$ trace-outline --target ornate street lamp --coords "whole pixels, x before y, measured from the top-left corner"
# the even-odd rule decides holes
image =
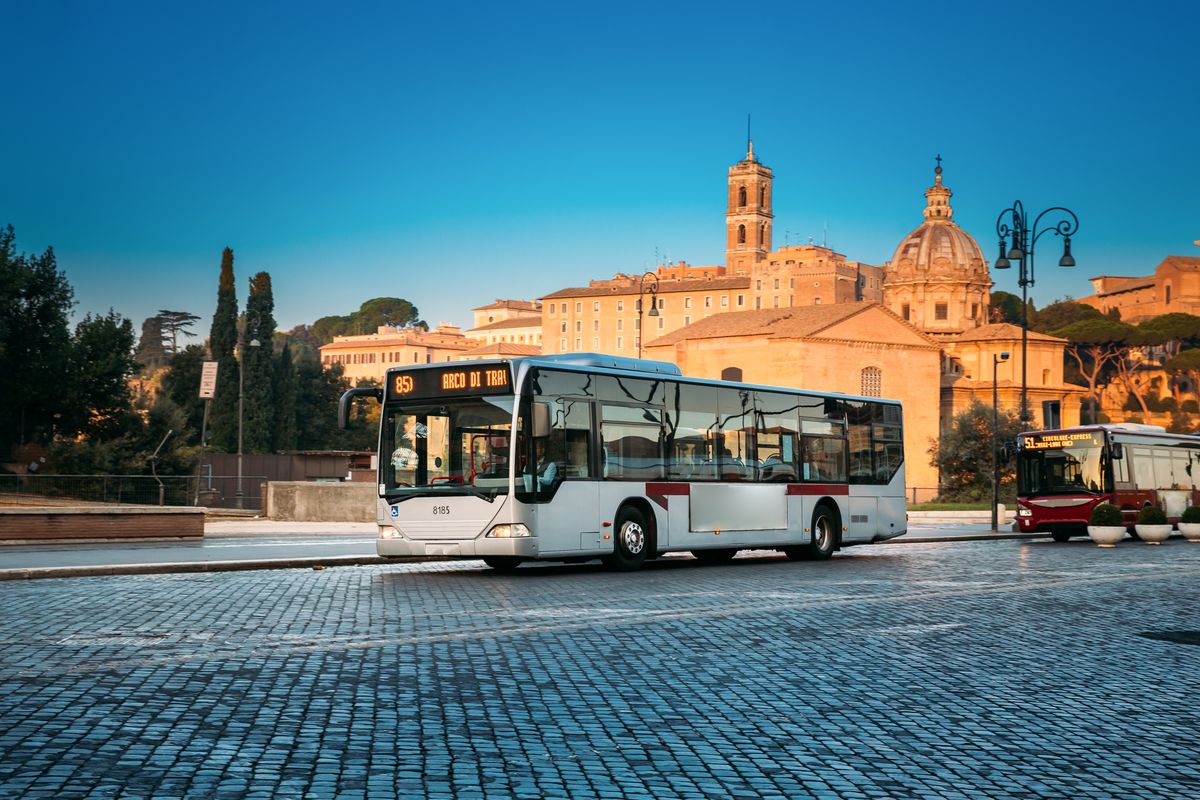
[[[1063,253],[1058,263],[1062,267],[1074,267],[1076,262],[1071,254],[1071,237],[1077,233],[1079,225],[1076,215],[1065,207],[1052,207],[1038,214],[1031,227],[1022,203],[1018,200],[1009,208],[1002,211],[997,220],[996,229],[999,239],[999,255],[993,266],[997,269],[1009,269],[1015,260],[1019,269],[1018,283],[1022,292],[1021,326],[1022,330],[1020,416],[1022,423],[1028,425],[1031,416],[1028,405],[1027,386],[1028,287],[1035,284],[1034,266],[1034,249],[1039,238],[1046,233],[1050,232],[1063,237]],[[1043,217],[1054,212],[1061,212],[1059,221],[1051,225],[1042,226]],[[1010,239],[1011,244],[1006,247],[1006,239]]]
[[[991,526],[993,531],[998,531],[998,511],[999,461],[997,450],[998,426],[998,406],[997,369],[999,363],[1008,361],[1010,353],[1002,352],[997,355],[993,353],[993,399],[992,444],[992,465],[993,469],[991,515]]]
[[[638,358],[641,359],[644,334],[642,323],[643,313],[643,304],[642,299],[644,295],[649,294],[650,300],[650,308],[646,316],[658,318],[657,301],[658,279],[654,272],[646,272],[639,278],[639,292],[636,307],[638,320],[636,333],[638,344],[637,348]]]

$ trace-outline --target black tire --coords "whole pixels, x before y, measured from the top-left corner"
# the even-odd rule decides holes
[[[702,563],[708,565],[713,565],[729,563],[736,555],[738,551],[732,548],[728,549],[723,548],[721,549],[715,549],[697,550],[691,551],[692,556]]]
[[[614,527],[615,532],[614,553],[602,559],[608,567],[617,571],[634,571],[641,568],[653,546],[652,537],[642,513],[635,507],[625,506],[618,513]]]
[[[818,505],[814,511],[811,527],[812,541],[804,545],[784,549],[785,555],[791,560],[828,560],[836,549],[839,539],[840,522],[836,511],[826,504],[822,503]]]
[[[1059,529],[1061,530],[1052,530],[1051,535],[1053,541],[1060,543],[1064,543],[1070,540],[1073,534],[1069,531]]]
[[[512,573],[522,562],[522,558],[513,556],[487,556],[482,559],[491,569],[498,573]]]

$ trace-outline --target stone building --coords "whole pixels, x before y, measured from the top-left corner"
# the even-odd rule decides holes
[[[1122,321],[1134,324],[1159,315],[1175,312],[1200,315],[1200,258],[1172,255],[1164,259],[1157,267],[1152,275],[1139,277],[1101,276],[1089,279],[1096,292],[1092,295],[1081,298],[1077,301],[1092,306],[1105,313],[1115,309],[1119,311]]]
[[[528,346],[533,354],[539,352],[543,333],[541,303],[534,301],[497,299],[494,303],[473,309],[474,326],[463,334],[473,340],[480,346],[506,344]]]

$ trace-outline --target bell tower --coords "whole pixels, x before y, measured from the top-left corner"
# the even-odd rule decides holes
[[[728,169],[728,184],[726,270],[729,275],[748,274],[755,263],[766,260],[771,248],[772,222],[772,170],[758,162],[753,150],[752,140],[748,140],[748,150],[746,158]]]

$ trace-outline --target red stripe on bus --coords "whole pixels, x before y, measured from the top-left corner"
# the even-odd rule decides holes
[[[646,496],[665,510],[668,506],[666,497],[671,495],[680,496],[687,496],[690,492],[690,485],[686,483],[653,482],[655,483],[647,483],[645,490]]]
[[[844,484],[802,484],[792,483],[787,485],[787,495],[791,496],[826,495],[848,495],[848,485]]]

